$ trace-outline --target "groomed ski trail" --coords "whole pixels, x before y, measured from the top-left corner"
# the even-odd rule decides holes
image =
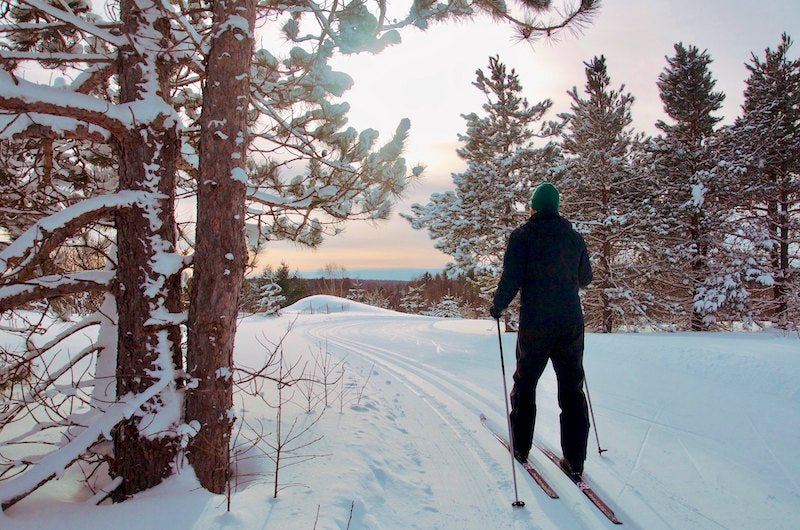
[[[304,331],[311,341],[358,368],[364,375],[374,367],[397,382],[405,395],[400,401],[410,401],[413,412],[404,416],[397,414],[395,421],[404,423],[400,430],[408,432],[408,441],[416,446],[414,452],[434,458],[443,458],[452,475],[430,485],[434,493],[441,492],[442,501],[438,503],[441,528],[453,525],[447,521],[448,504],[456,508],[462,503],[475,518],[463,528],[609,528],[614,527],[586,501],[557,469],[551,469],[543,458],[539,466],[543,475],[562,495],[562,499],[549,499],[528,476],[520,475],[520,498],[526,502],[525,510],[511,510],[513,491],[507,455],[475,420],[482,411],[497,419],[504,418],[498,351],[487,351],[486,355],[497,360],[498,367],[493,380],[483,385],[398,352],[414,351],[407,344],[413,341],[416,349],[429,355],[441,353],[443,346],[433,341],[420,340],[427,330],[433,330],[439,319],[398,315],[362,318],[355,315],[335,314],[317,319],[306,327],[302,318],[298,319],[293,331]],[[432,425],[430,419],[408,417],[422,414],[434,415],[442,428],[435,433],[421,431],[422,427]],[[507,519],[497,521],[498,506],[508,510]],[[483,520],[484,514],[494,514]],[[454,494],[461,498],[449,498]]]

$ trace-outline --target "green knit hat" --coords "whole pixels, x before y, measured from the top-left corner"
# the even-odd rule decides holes
[[[547,183],[543,183],[536,188],[533,193],[530,202],[530,207],[538,212],[547,213],[558,213],[560,205],[560,197],[558,189],[553,184]]]

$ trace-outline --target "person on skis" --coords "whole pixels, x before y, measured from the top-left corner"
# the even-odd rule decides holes
[[[557,378],[562,450],[562,467],[575,478],[581,477],[586,456],[589,428],[587,402],[583,391],[584,371],[582,362],[584,345],[584,318],[578,292],[592,282],[592,273],[585,241],[572,227],[571,223],[559,215],[560,197],[557,187],[545,182],[536,188],[530,201],[531,216],[527,222],[511,233],[503,261],[503,270],[489,313],[496,320],[521,290],[521,308],[516,350],[517,367],[513,377],[514,383],[511,395],[511,426],[515,459],[526,463],[532,443],[536,412],[535,393],[538,381],[550,358]]]

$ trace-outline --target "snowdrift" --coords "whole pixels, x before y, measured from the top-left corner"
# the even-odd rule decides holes
[[[402,314],[395,311],[376,307],[347,299],[329,295],[314,295],[302,299],[291,305],[281,309],[281,313],[304,314],[359,313],[377,315],[397,315]]]

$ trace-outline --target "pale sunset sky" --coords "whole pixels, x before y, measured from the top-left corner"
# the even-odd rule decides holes
[[[800,40],[800,0],[602,0],[600,12],[577,36],[565,31],[555,40],[519,42],[511,28],[484,17],[456,23],[434,24],[425,32],[412,28],[401,31],[403,42],[376,55],[368,53],[334,57],[330,66],[353,77],[354,85],[341,99],[350,103],[349,124],[360,130],[372,127],[380,132],[379,145],[390,139],[400,119],[409,118],[412,126],[404,156],[410,168],[419,163],[426,167],[423,178],[412,185],[394,208],[390,220],[377,223],[350,221],[341,235],[326,239],[319,249],[309,249],[290,242],[270,242],[258,259],[257,268],[286,262],[293,271],[316,272],[331,263],[348,270],[409,268],[439,270],[449,261],[449,257],[435,249],[426,232],[414,230],[397,212],[409,213],[412,203],[427,203],[431,193],[453,189],[451,174],[463,171],[467,165],[456,156],[457,135],[466,131],[462,114],[482,112],[483,96],[472,84],[477,68],[486,70],[489,57],[496,55],[519,75],[525,96],[531,104],[550,98],[554,106],[544,119],[556,119],[556,114],[569,110],[568,90],[577,85],[580,92],[585,82],[583,61],[605,54],[613,89],[623,84],[636,98],[632,111],[635,129],[655,135],[654,122],[665,118],[656,83],[676,42],[708,50],[712,58],[711,70],[726,98],[721,113],[723,124],[730,124],[739,113],[751,52],[762,58],[766,47],[776,48],[782,32]],[[32,79],[53,77],[53,72],[34,69],[27,73]],[[794,44],[791,57],[800,56],[800,44]],[[394,5],[398,10],[409,3],[405,0]]]
[[[800,40],[800,0],[679,0],[642,1],[604,0],[600,12],[579,36],[564,33],[558,41],[543,41],[532,44],[515,40],[512,29],[486,19],[434,25],[425,32],[413,29],[402,32],[403,42],[376,55],[364,54],[336,57],[331,66],[350,75],[356,84],[341,98],[351,104],[349,123],[359,130],[370,127],[381,131],[381,141],[388,139],[399,121],[406,116],[413,123],[405,155],[409,167],[418,163],[426,166],[424,178],[409,189],[404,199],[396,205],[390,220],[381,223],[349,222],[343,234],[327,239],[318,250],[303,249],[292,243],[270,243],[258,263],[276,265],[285,260],[292,270],[317,271],[332,263],[350,270],[390,268],[442,268],[449,257],[436,250],[425,231],[415,231],[396,212],[410,212],[411,203],[426,203],[431,193],[452,189],[451,173],[462,171],[467,165],[456,156],[457,135],[465,130],[462,114],[481,111],[483,96],[471,85],[477,68],[486,70],[489,56],[499,55],[502,62],[518,72],[526,98],[533,103],[549,98],[555,103],[545,119],[555,119],[557,113],[569,110],[568,89],[585,84],[583,62],[604,53],[614,89],[623,84],[637,98],[632,109],[635,129],[655,134],[654,122],[665,118],[655,82],[676,42],[707,49],[714,61],[710,68],[726,98],[722,112],[723,124],[729,124],[739,114],[751,51],[761,58],[766,47],[776,48],[782,31]],[[791,49],[794,58],[800,53],[800,44]]]

